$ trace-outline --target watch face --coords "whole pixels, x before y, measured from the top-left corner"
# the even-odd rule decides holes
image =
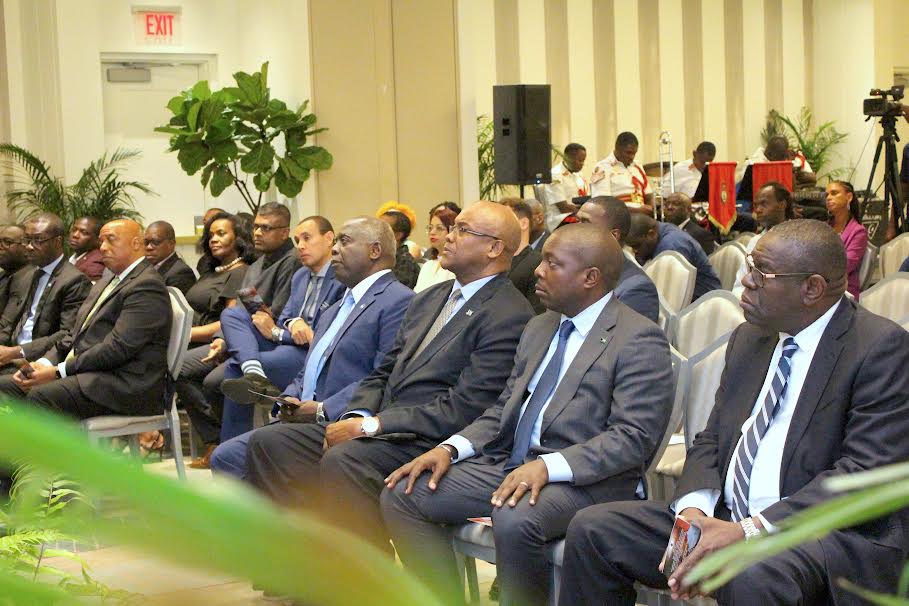
[[[368,417],[363,420],[361,427],[364,433],[370,434],[376,432],[378,428],[378,424],[376,419],[372,417]]]

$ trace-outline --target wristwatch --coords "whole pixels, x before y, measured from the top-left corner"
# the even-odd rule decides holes
[[[327,425],[327,419],[324,413],[324,405],[321,401],[317,403],[316,418],[316,422],[321,425]]]
[[[374,417],[364,417],[362,421],[361,427],[361,431],[365,436],[370,437],[375,436],[378,432],[380,427],[378,418]]]
[[[450,457],[452,462],[456,461],[459,455],[457,448],[450,444],[443,444],[438,445],[442,448],[449,452]]]
[[[761,531],[757,529],[752,518],[748,517],[740,521],[739,524],[743,530],[745,535],[745,540],[747,541],[757,537],[761,536]]]
[[[271,337],[274,342],[280,342],[283,336],[283,330],[276,326],[271,329]]]

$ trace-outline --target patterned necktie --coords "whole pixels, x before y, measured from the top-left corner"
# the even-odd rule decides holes
[[[461,290],[455,288],[421,343],[411,358],[411,360],[415,359],[441,331],[450,318],[458,302],[461,298]]]
[[[28,293],[25,303],[24,313],[21,315],[15,331],[14,336],[17,340],[26,323],[31,316],[32,307],[34,306],[34,300],[39,282],[45,274],[44,268],[38,268],[35,272]]]
[[[332,323],[311,350],[305,366],[303,386],[300,396],[301,401],[313,400],[315,394],[316,385],[325,363],[325,354],[335,340],[337,335],[344,324],[355,304],[352,294],[349,290]]]
[[[741,436],[731,463],[734,471],[733,482],[733,502],[732,515],[733,521],[738,522],[749,516],[749,487],[751,473],[760,442],[779,408],[779,404],[785,393],[791,369],[791,356],[799,349],[792,336],[784,339],[781,356],[770,389],[765,398],[762,406],[751,425]]]
[[[313,275],[310,280],[309,286],[301,315],[308,325],[311,325],[316,312],[317,303],[319,298],[322,277]]]
[[[120,281],[119,276],[115,276],[106,287],[105,287],[87,315],[80,328],[80,332],[85,328],[93,316]],[[75,357],[74,346],[69,352],[65,358],[65,362]]]
[[[530,449],[533,429],[540,414],[545,404],[556,389],[563,361],[568,339],[574,328],[572,321],[567,320],[562,323],[558,333],[559,339],[555,352],[541,375],[518,423],[511,455],[505,469],[510,470],[518,467],[523,464],[525,458]]]

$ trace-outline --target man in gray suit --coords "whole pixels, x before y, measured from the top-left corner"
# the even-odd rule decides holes
[[[596,226],[571,225],[560,228],[547,240],[537,275],[538,295],[549,311],[529,321],[516,353],[514,369],[496,404],[470,425],[389,475],[382,496],[382,514],[402,561],[448,600],[460,594],[460,586],[448,532],[442,525],[463,523],[468,517],[492,516],[503,604],[544,605],[550,590],[548,565],[544,553],[544,543],[563,536],[574,513],[588,505],[643,495],[642,476],[668,425],[674,391],[668,342],[658,327],[613,297],[624,255],[613,237]]]
[[[441,264],[457,277],[418,293],[410,304],[392,346],[378,367],[360,382],[340,420],[325,427],[315,424],[285,424],[267,432],[253,432],[248,445],[248,480],[280,503],[296,506],[313,504],[313,490],[320,487],[325,513],[335,524],[353,526],[360,537],[390,550],[378,502],[386,475],[467,425],[494,403],[509,375],[522,330],[534,313],[525,299],[506,276],[520,239],[520,227],[511,210],[493,202],[476,202],[462,212],[447,237],[441,256]]]
[[[614,295],[621,301],[642,315],[653,321],[658,323],[659,307],[659,299],[657,289],[652,281],[636,262],[625,254],[618,282],[615,287]],[[597,196],[582,205],[577,214],[579,222],[594,224],[611,233],[622,247],[631,225],[631,214],[626,204],[617,198],[610,196]]]

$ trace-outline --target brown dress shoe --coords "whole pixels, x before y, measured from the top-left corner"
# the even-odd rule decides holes
[[[190,468],[197,469],[210,469],[210,462],[211,456],[218,444],[211,444],[206,446],[205,453],[200,457],[196,457],[189,465]]]

